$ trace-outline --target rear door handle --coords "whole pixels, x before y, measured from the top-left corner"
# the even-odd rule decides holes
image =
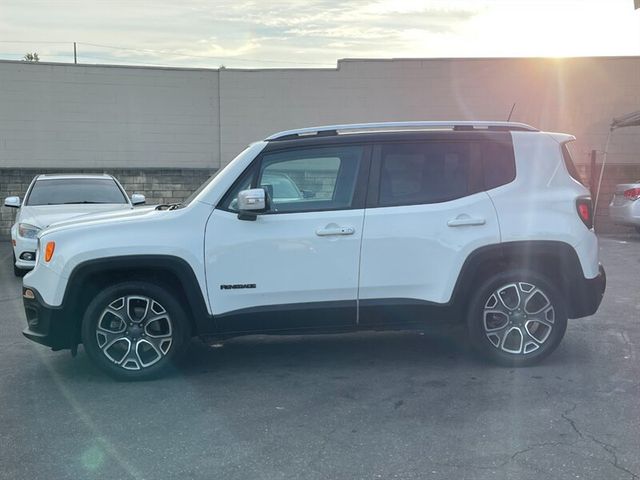
[[[348,226],[329,225],[324,228],[316,229],[316,235],[321,236],[326,236],[347,235],[353,235],[355,232],[355,228]]]
[[[446,224],[450,227],[471,226],[477,226],[484,225],[487,221],[483,218],[477,218],[471,217],[466,214],[462,214],[453,219],[449,220]]]

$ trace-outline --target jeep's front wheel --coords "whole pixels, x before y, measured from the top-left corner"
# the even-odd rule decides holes
[[[107,288],[98,294],[89,305],[84,314],[81,332],[83,345],[89,357],[108,373],[117,378],[133,380],[144,379],[156,376],[160,373],[183,353],[189,341],[190,335],[186,316],[178,301],[162,287],[151,283],[131,281],[121,283]]]
[[[471,343],[480,354],[496,363],[509,366],[524,366],[536,363],[554,351],[562,339],[566,330],[567,322],[566,310],[562,297],[555,286],[543,276],[526,270],[517,270],[494,275],[481,285],[471,300],[468,316],[468,326]]]

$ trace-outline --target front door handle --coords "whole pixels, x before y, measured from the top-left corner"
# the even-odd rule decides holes
[[[330,224],[323,228],[317,229],[315,233],[319,236],[326,236],[347,235],[353,235],[355,232],[355,228],[348,226],[339,226],[334,224]]]
[[[484,225],[487,221],[483,218],[476,217],[476,218],[470,216],[466,214],[462,214],[453,219],[449,220],[446,224],[450,227],[471,226],[477,226]]]

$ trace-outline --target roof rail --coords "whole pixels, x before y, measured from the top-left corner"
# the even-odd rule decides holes
[[[406,122],[388,122],[332,125],[304,128],[279,132],[267,137],[265,141],[288,140],[312,136],[336,136],[342,133],[346,134],[361,133],[372,131],[432,130],[444,130],[442,129],[473,131],[477,130],[506,131],[539,131],[533,127],[523,123],[498,121],[410,121]]]

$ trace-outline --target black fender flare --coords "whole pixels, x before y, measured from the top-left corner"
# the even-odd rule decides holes
[[[200,285],[194,271],[189,263],[180,257],[169,255],[154,255],[139,254],[111,257],[106,257],[83,262],[74,267],[67,283],[61,306],[67,314],[82,314],[76,309],[82,304],[83,286],[90,284],[92,278],[104,277],[103,283],[108,284],[110,279],[147,279],[151,276],[151,280],[171,288],[180,287],[181,300],[186,301],[185,309],[191,320],[194,335],[200,335],[214,330],[214,323],[207,309],[207,304]]]
[[[531,269],[548,276],[553,283],[559,287],[567,302],[567,311],[570,318],[577,318],[585,315],[586,311],[591,308],[584,304],[592,301],[585,296],[585,290],[589,280],[585,279],[579,259],[575,250],[570,244],[560,241],[515,241],[481,247],[473,251],[467,258],[461,269],[452,294],[450,304],[464,310],[458,310],[458,314],[465,314],[468,301],[474,282],[489,272],[494,272],[513,267],[518,268]]]

